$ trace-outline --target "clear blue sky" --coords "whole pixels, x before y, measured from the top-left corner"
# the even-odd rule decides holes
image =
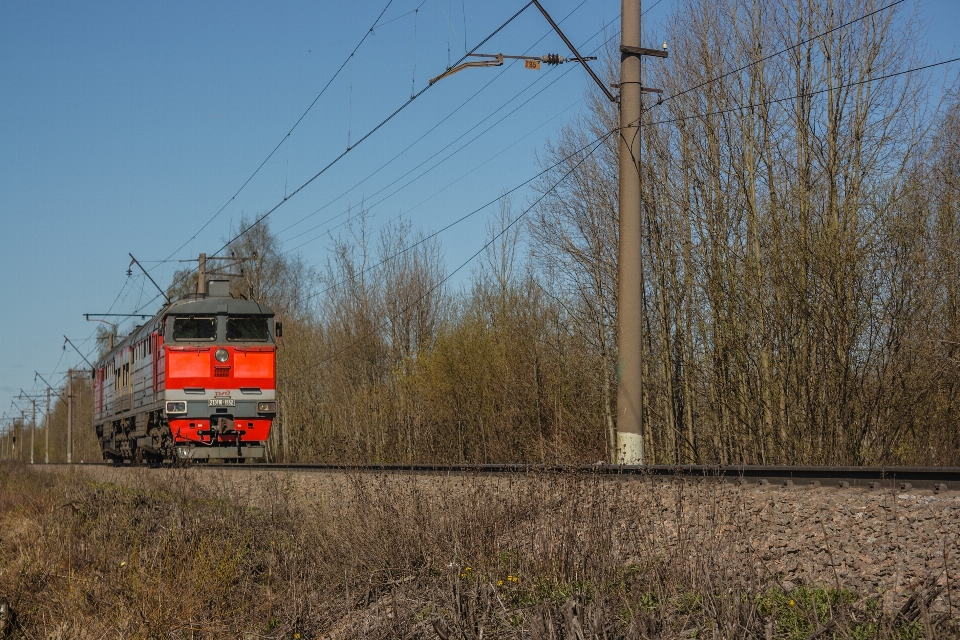
[[[194,235],[231,197],[303,113],[384,8],[388,0],[324,3],[198,2],[127,2],[49,3],[0,1],[0,346],[0,414],[9,411],[9,398],[41,388],[33,382],[35,369],[56,384],[67,367],[84,364],[75,351],[61,349],[64,334],[89,354],[96,324],[85,322],[82,313],[130,312],[156,295],[141,276],[127,277],[128,251],[143,260],[163,287],[179,264],[157,264]],[[468,70],[441,82],[270,217],[275,232],[328,205],[305,222],[280,234],[288,249],[316,237],[298,250],[309,264],[322,265],[329,241],[323,234],[363,202],[376,203],[393,189],[374,194],[506,104],[491,120],[450,148],[451,152],[541,90],[531,101],[426,176],[372,208],[376,225],[402,214],[429,232],[536,174],[535,154],[579,109],[589,78],[572,64],[536,72],[513,68]],[[182,260],[215,251],[241,216],[263,213],[325,165],[366,132],[465,51],[520,8],[522,1],[392,0],[378,27],[269,163],[202,233],[174,256]],[[604,24],[618,25],[619,1],[608,0],[544,0],[556,20],[571,14],[562,27],[585,54],[601,43]],[[568,53],[532,7],[481,49],[486,53]],[[960,3],[954,0],[907,1],[928,21],[929,60],[955,56]],[[440,238],[451,269],[482,245],[486,216],[479,215]],[[497,80],[399,159],[341,198],[341,194],[427,131],[496,76]],[[645,18],[645,29],[655,33],[671,2],[662,0]],[[296,239],[296,234],[333,218],[335,222]]]

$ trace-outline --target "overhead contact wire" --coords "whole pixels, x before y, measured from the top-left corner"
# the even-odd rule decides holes
[[[433,85],[428,84],[418,92],[414,94],[364,135],[351,147],[343,151],[315,174],[287,196],[228,241],[209,257],[215,257],[237,240],[257,226],[290,199],[295,196],[340,161],[345,156],[388,123],[411,104],[414,100],[430,89]],[[479,43],[467,54],[461,57],[455,64],[459,64],[461,62],[495,36],[526,10],[533,2],[528,2],[509,18]],[[173,284],[177,284],[197,271],[196,267],[185,273]],[[159,295],[148,302],[144,307],[150,304],[157,299]],[[181,246],[185,246],[191,241],[189,240]]]
[[[332,205],[401,157],[458,112],[503,75],[510,67],[506,67],[496,74],[492,79],[466,99],[456,108],[390,159],[359,181],[319,208],[280,230],[276,233],[282,234]],[[455,139],[404,175],[407,175],[433,157],[438,155],[474,130],[495,115],[521,94],[534,85],[530,85]],[[552,29],[524,51],[524,55],[550,34]],[[567,19],[587,1],[582,0],[560,23]],[[310,229],[314,230],[344,214],[346,210],[321,224]],[[587,40],[591,40],[598,35],[611,24],[613,19]],[[302,236],[306,232],[302,232],[287,240]],[[374,195],[384,190],[380,188]],[[555,79],[549,86],[558,81]],[[389,184],[396,184],[396,180]],[[561,76],[567,74],[566,70]],[[510,62],[511,66],[516,62]]]
[[[380,267],[406,253],[412,249],[434,238],[460,223],[484,210],[518,190],[583,152],[590,147],[609,136],[612,131],[591,141],[537,174],[479,207],[462,216],[416,242],[407,246],[377,263],[362,270],[354,276],[341,280],[318,292],[304,298],[304,302],[326,293],[371,271]],[[556,186],[555,184],[548,192],[553,190]],[[543,200],[541,196],[537,201]],[[582,164],[583,160],[576,165]],[[588,156],[594,152],[592,150]]]
[[[228,207],[272,157],[280,147],[290,136],[331,85],[376,27],[380,19],[391,5],[394,0],[388,0],[384,7],[373,24],[363,36],[353,50],[327,82],[318,94],[286,134],[254,171],[244,182],[231,197],[194,235],[168,256],[167,261],[174,256],[191,242]]]
[[[542,194],[529,206],[474,253],[420,297],[402,309],[398,315],[407,312],[436,291],[466,266],[480,255],[508,231],[530,211],[563,182],[591,156],[605,139],[617,130],[606,132],[578,151],[579,153],[592,146],[590,150],[554,184]],[[367,332],[363,336],[308,368],[302,371],[305,372],[323,365],[355,347],[372,336],[374,332]],[[389,325],[386,321],[379,324],[376,330],[381,330]],[[394,321],[393,317],[388,319],[390,323]]]

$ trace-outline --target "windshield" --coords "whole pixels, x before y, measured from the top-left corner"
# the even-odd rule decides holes
[[[179,341],[211,341],[216,339],[217,331],[217,323],[215,317],[178,317],[174,319],[173,336],[174,340]]]
[[[246,317],[229,317],[227,320],[227,332],[226,337],[228,341],[268,341],[268,335],[267,318],[263,316],[248,316]]]

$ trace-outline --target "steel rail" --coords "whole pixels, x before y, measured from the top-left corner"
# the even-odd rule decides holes
[[[604,464],[582,465],[548,464],[450,464],[431,463],[409,464],[289,463],[247,463],[243,464],[194,464],[189,467],[200,470],[276,471],[357,472],[446,474],[547,474],[576,473],[625,478],[654,478],[713,479],[733,481],[739,484],[763,484],[787,486],[817,485],[828,486],[909,489],[960,490],[960,467],[747,465],[614,465]],[[78,466],[109,465],[105,463],[86,463]],[[65,463],[51,463],[52,467]]]
[[[696,479],[724,479],[746,484],[809,485],[819,483],[823,486],[861,486],[871,488],[927,488],[941,490],[953,488],[960,489],[960,467],[895,467],[762,465],[614,465],[604,464],[582,465],[543,464],[351,464],[308,463],[217,464],[206,468],[249,470],[259,469],[268,470],[333,471],[451,474],[495,474],[584,473],[616,477],[670,477]]]

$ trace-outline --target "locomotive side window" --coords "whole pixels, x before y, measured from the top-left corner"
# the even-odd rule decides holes
[[[216,339],[217,333],[217,322],[215,317],[178,317],[174,319],[173,334],[174,341],[211,341]]]
[[[268,337],[267,318],[263,316],[248,316],[244,317],[229,317],[227,320],[227,330],[226,337],[228,341],[267,341]]]

